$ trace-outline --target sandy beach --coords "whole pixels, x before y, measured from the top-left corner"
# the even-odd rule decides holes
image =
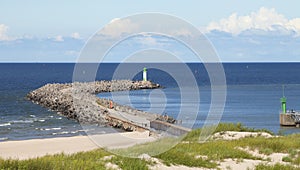
[[[135,132],[115,133],[100,135],[53,138],[45,139],[36,139],[20,141],[9,141],[0,143],[0,157],[7,159],[9,158],[22,160],[32,158],[61,153],[69,154],[97,149],[99,147],[111,149],[120,148],[126,148],[141,143],[153,141],[157,139],[149,136],[149,130],[144,132]],[[284,165],[288,165],[289,163],[283,161],[283,158],[288,156],[288,153],[277,153],[273,152],[272,154],[266,155],[259,152],[259,150],[252,150],[248,147],[242,148],[241,146],[236,148],[260,159],[244,159],[240,160],[235,158],[230,158],[219,161],[217,161],[217,168],[224,169],[254,169],[258,164],[274,165],[278,163]],[[253,137],[258,136],[266,138],[279,138],[264,132],[245,132],[225,131],[227,132],[217,133],[212,136],[212,140],[223,140],[227,141],[236,140],[242,138]],[[194,167],[190,167],[182,165],[175,165],[167,166],[160,159],[144,154],[138,158],[156,162],[156,164],[148,167],[151,169],[167,169],[202,170],[206,170],[210,168]],[[109,162],[104,165],[108,168],[116,167],[114,169],[120,169],[118,166]],[[209,158],[204,155],[196,155],[200,158],[205,160]],[[109,156],[110,160],[113,156]],[[295,165],[294,167],[300,168]]]
[[[117,133],[100,135],[96,135],[91,137],[87,136],[65,137],[55,138],[41,139],[37,139],[18,141],[9,141],[0,143],[0,157],[6,159],[10,158],[17,159],[26,159],[44,156],[47,155],[62,153],[69,154],[97,149],[101,146],[109,149],[118,148],[122,148],[132,146],[139,143],[154,141],[156,139],[149,136],[149,132],[126,132],[124,133]]]

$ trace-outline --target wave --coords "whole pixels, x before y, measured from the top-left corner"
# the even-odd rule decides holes
[[[35,121],[31,120],[14,120],[9,123],[33,123]]]
[[[10,126],[12,124],[10,123],[2,123],[4,124],[0,124],[0,127]],[[0,139],[1,139],[1,138],[0,137]]]
[[[3,141],[8,140],[8,137],[2,137],[4,138],[0,138],[0,141]]]
[[[52,133],[52,135],[57,135],[70,134],[75,134],[81,131],[79,130],[77,131],[65,131],[56,133]]]
[[[54,130],[61,130],[61,128],[59,127],[57,128],[50,128],[40,129],[43,130],[47,131]]]
[[[25,120],[16,120],[10,121],[10,123],[17,124],[18,123],[22,124],[33,123],[38,121],[39,122],[44,122],[47,120],[43,119],[38,119],[34,118],[36,119],[31,119],[27,120],[29,119]]]
[[[81,132],[85,132],[85,130],[76,130],[74,131],[69,131],[55,132],[51,134],[53,135],[57,135],[70,134],[74,134],[78,133],[81,134]]]

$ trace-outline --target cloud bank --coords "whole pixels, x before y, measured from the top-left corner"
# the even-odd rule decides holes
[[[250,13],[249,15],[240,16],[236,13],[231,14],[228,18],[224,18],[217,22],[210,22],[206,28],[206,31],[209,32],[216,30],[216,31],[220,31],[230,33],[234,35],[238,35],[246,31],[254,30],[253,33],[273,32],[277,32],[281,34],[293,34],[300,35],[300,18],[296,18],[290,19],[287,18],[283,15],[279,13],[273,8],[269,9],[262,6],[258,11]]]
[[[138,24],[132,22],[131,20],[127,19],[122,19],[116,18],[112,20],[111,20],[109,24],[105,26],[101,32],[103,35],[101,36],[107,36],[111,38],[116,38],[122,35],[123,34],[130,33],[139,29],[139,28]]]
[[[239,15],[235,12],[229,16],[218,21],[209,23],[204,29],[207,36],[214,46],[220,57],[222,62],[300,62],[300,18],[288,18],[282,14],[278,13],[275,9],[262,7],[248,15]],[[8,26],[0,23],[0,62],[33,62],[37,61],[44,62],[75,62],[80,53],[80,51],[86,40],[77,32],[70,33],[68,36],[58,34],[47,38],[35,37],[27,37],[25,36],[16,38],[7,35]],[[114,53],[114,57],[122,57],[126,52],[135,50],[138,46],[146,47],[169,48],[176,49],[178,54],[189,57],[189,55],[185,55],[179,45],[165,38],[144,33],[132,40],[119,47]],[[143,30],[143,26],[128,19],[120,19],[116,18],[104,27],[102,33],[97,35],[101,41],[107,41],[118,38],[122,35],[126,35],[139,30]],[[170,35],[174,35],[188,37],[192,37],[191,33],[183,29],[176,32],[170,32]]]

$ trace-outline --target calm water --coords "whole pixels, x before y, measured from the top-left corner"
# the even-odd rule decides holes
[[[65,136],[84,135],[80,125],[73,120],[69,120],[30,102],[24,98],[27,93],[35,89],[48,83],[61,83],[72,82],[74,64],[0,64],[0,131],[0,141]],[[251,63],[236,64],[224,64],[227,84],[227,98],[224,113],[221,120],[223,122],[241,122],[248,126],[258,128],[265,128],[273,131],[276,133],[280,130],[286,133],[299,133],[300,129],[294,128],[281,128],[279,125],[278,115],[280,110],[280,104],[279,100],[282,95],[282,84],[285,84],[285,95],[288,99],[287,104],[289,109],[293,109],[300,110],[300,63],[272,63],[263,63],[259,64]],[[171,75],[157,69],[149,69],[148,72],[149,79],[166,87],[157,91],[148,90],[134,91],[129,92],[130,103],[126,99],[126,92],[118,92],[114,93],[114,99],[120,103],[130,105],[130,104],[139,109],[146,110],[153,109],[177,117],[181,104],[181,98],[178,85]],[[182,113],[181,117],[184,126],[202,127],[210,106],[210,82],[206,70],[202,64],[189,64],[190,71],[194,74],[198,84],[200,92],[200,106],[199,113],[195,122],[190,117],[189,113]],[[101,64],[98,71],[96,80],[111,80],[114,72],[118,64]],[[133,68],[133,66],[153,68],[178,68],[177,64],[127,64],[128,69]],[[166,104],[165,108],[161,109],[161,105],[162,101],[161,97],[162,93],[166,96]],[[120,77],[124,78],[141,79],[141,73],[133,76],[131,75]],[[178,79],[184,79],[186,75],[181,75],[181,71],[177,70],[176,74]],[[111,97],[111,93],[98,94],[104,97]],[[198,103],[191,102],[186,104],[192,109],[193,105]],[[191,90],[190,94],[193,95]]]

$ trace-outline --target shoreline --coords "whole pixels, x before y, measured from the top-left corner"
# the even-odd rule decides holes
[[[134,132],[114,133],[98,135],[90,136],[82,136],[62,137],[58,137],[39,139],[33,139],[13,141],[6,141],[0,142],[0,158],[5,159],[17,159],[22,160],[34,158],[63,153],[66,154],[73,154],[81,152],[91,151],[97,149],[103,148],[112,149],[127,148],[142,143],[155,141],[158,138],[150,137],[148,132]]]
[[[110,133],[98,135],[75,136],[67,137],[58,137],[48,138],[34,139],[11,141],[6,141],[0,142],[0,159],[16,159],[23,160],[41,157],[48,155],[53,155],[62,153],[67,155],[90,151],[97,149],[104,149],[108,151],[112,149],[124,149],[128,148],[133,147],[140,144],[156,141],[160,137],[154,137],[149,135],[151,131],[138,132],[137,130],[132,132],[124,132]],[[221,133],[215,133],[210,137],[213,141],[222,140],[228,141],[229,140],[237,140],[241,138],[254,137],[262,137],[269,138],[276,137],[264,132],[249,132],[225,131]],[[211,142],[209,139],[207,142]]]

